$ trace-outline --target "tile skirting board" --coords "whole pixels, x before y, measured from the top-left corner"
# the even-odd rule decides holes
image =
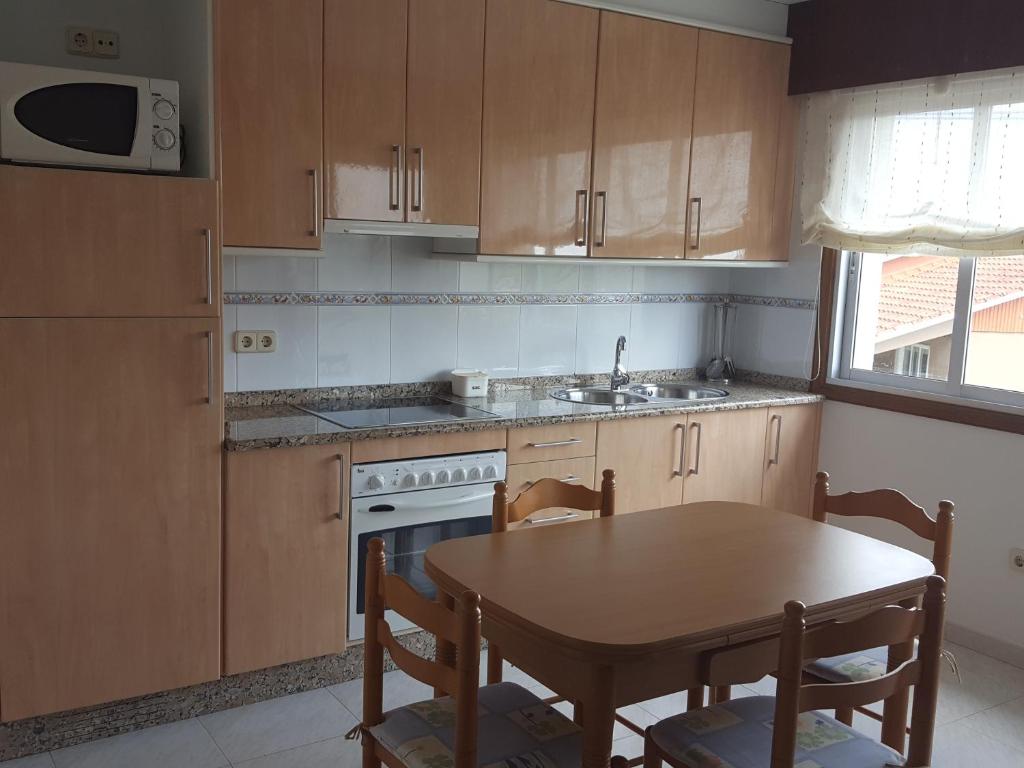
[[[360,642],[340,654],[301,661],[267,669],[227,677],[197,685],[105,704],[0,724],[0,762],[63,748],[292,694],[323,688],[362,677],[364,648]],[[427,658],[434,658],[434,636],[423,632],[415,632],[398,637],[402,645]],[[390,671],[396,668],[385,654],[385,670]]]
[[[947,622],[945,629],[945,639],[1001,661],[1024,669],[1024,646],[1017,645],[998,638],[993,637],[964,626]]]

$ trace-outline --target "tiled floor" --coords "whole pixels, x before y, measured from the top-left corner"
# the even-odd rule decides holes
[[[358,722],[361,703],[361,681],[357,680],[322,690],[307,692],[2,764],[2,768],[223,768],[230,765],[248,768],[355,768],[360,765],[360,749],[357,741],[345,741],[342,735]],[[939,704],[933,768],[1021,768],[1024,764],[1024,671],[961,647],[948,645],[959,661],[963,677],[962,684],[945,668]],[[430,689],[398,672],[388,673],[385,683],[385,709],[430,697]],[[623,714],[643,727],[680,710],[684,696],[672,695],[623,709]],[[642,739],[621,725],[616,727],[614,753],[632,757],[642,752]],[[551,693],[515,668],[508,668],[505,679],[520,683],[545,696]],[[736,696],[774,693],[774,681],[767,679],[752,686],[734,690]],[[858,715],[857,727],[877,737],[880,728],[874,720]]]

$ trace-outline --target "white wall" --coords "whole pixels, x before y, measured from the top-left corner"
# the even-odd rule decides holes
[[[443,379],[455,367],[481,367],[496,377],[562,375],[611,371],[616,337],[627,335],[626,363],[633,370],[692,368],[706,363],[711,347],[712,307],[705,303],[584,304],[464,305],[434,304],[407,306],[225,305],[225,385],[227,392],[411,382]],[[642,292],[660,294],[720,293],[728,289],[727,270],[686,267],[637,268],[608,266],[463,264],[430,258],[431,240],[419,238],[346,235],[327,235],[326,258],[227,256],[223,267],[226,292],[410,293],[439,295],[459,293],[563,295]],[[276,330],[280,349],[272,354],[235,354],[230,347],[234,330]]]
[[[833,493],[887,487],[898,488],[934,514],[941,499],[951,499],[957,504],[950,582],[948,622],[1016,648],[1017,660],[1024,658],[1024,575],[1011,570],[1008,557],[1011,547],[1024,547],[1024,503],[1019,489],[1024,465],[1024,436],[834,402],[826,403],[823,422],[820,466],[831,473]],[[931,549],[911,535],[884,521],[859,521],[846,526],[928,554]],[[995,645],[980,650],[999,653],[1000,648]]]

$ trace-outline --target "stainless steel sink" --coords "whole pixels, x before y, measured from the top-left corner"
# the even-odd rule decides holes
[[[624,391],[615,391],[605,388],[592,387],[594,388],[575,388],[556,391],[551,396],[555,399],[575,403],[593,405],[615,406],[636,405],[644,404],[649,402],[649,398],[637,393]]]
[[[642,396],[649,398],[669,400],[697,400],[718,399],[727,397],[729,393],[725,390],[692,384],[678,383],[664,383],[662,384],[632,386],[631,391]]]

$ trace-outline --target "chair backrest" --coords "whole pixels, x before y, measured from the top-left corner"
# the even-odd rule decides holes
[[[820,522],[827,522],[830,514],[851,517],[870,517],[884,519],[900,524],[922,538],[933,541],[933,563],[936,573],[945,579],[949,578],[950,557],[954,519],[954,503],[947,500],[940,502],[937,516],[933,518],[921,507],[897,490],[885,489],[829,495],[829,476],[827,472],[817,472],[814,494],[813,517]]]
[[[536,511],[553,508],[567,508],[585,511],[599,510],[601,518],[615,514],[615,472],[607,468],[603,473],[601,491],[594,491],[584,486],[571,484],[550,478],[543,479],[533,484],[519,495],[514,501],[509,501],[507,486],[504,482],[496,482],[492,516],[492,532],[505,532],[509,524],[520,522]]]
[[[886,606],[851,621],[837,621],[806,629],[804,604],[797,601],[787,602],[778,656],[777,689],[771,768],[791,768],[793,764],[799,714],[806,711],[861,706],[886,699],[898,692],[915,686],[907,767],[925,766],[930,763],[938,685],[946,594],[944,578],[935,574],[929,578],[922,608]],[[918,654],[880,677],[847,683],[804,683],[803,669],[807,660],[865,651],[877,647],[911,643],[919,638]]]
[[[384,539],[374,538],[368,542],[368,555],[366,563],[363,727],[371,727],[383,722],[383,650],[387,650],[395,664],[410,676],[454,697],[456,710],[454,749],[456,768],[478,768],[476,759],[481,617],[478,594],[468,591],[462,594],[454,611],[424,597],[399,576],[387,573]],[[456,666],[452,668],[438,661],[426,659],[410,651],[397,642],[385,617],[388,608],[439,638],[456,646]]]

